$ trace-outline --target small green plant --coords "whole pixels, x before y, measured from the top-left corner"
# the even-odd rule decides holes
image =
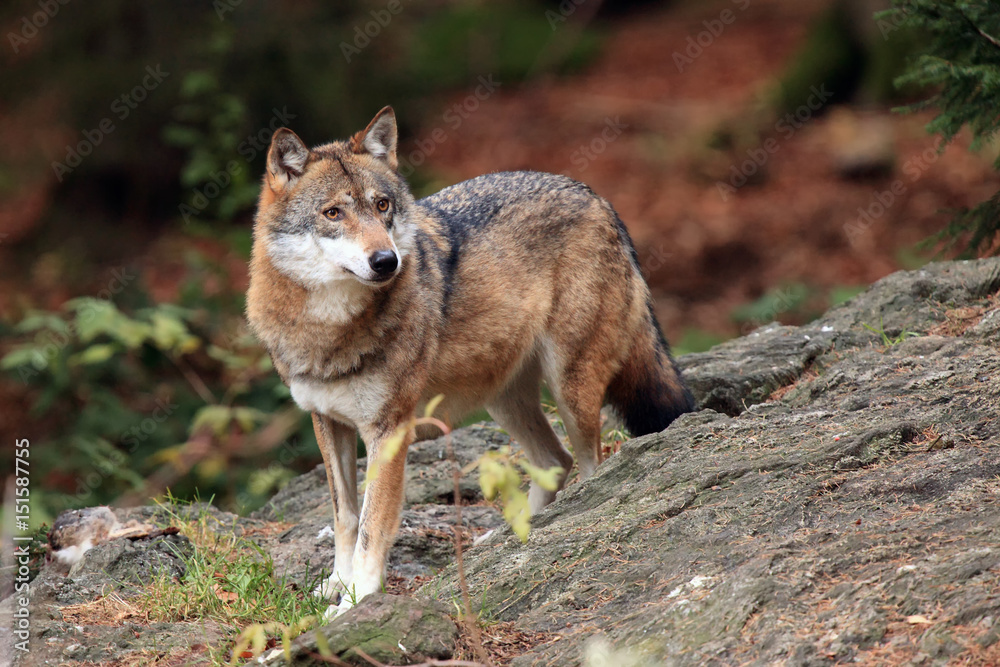
[[[309,593],[319,581],[319,576],[302,588],[275,574],[273,561],[260,547],[249,540],[235,535],[234,526],[228,526],[206,510],[190,517],[172,508],[180,502],[168,494],[165,508],[171,524],[192,542],[193,550],[184,558],[185,574],[179,581],[163,576],[153,581],[137,603],[148,612],[151,621],[180,621],[196,619],[210,619],[239,632],[232,655],[232,661],[249,656],[245,652],[252,651],[253,656],[259,655],[272,637],[279,638],[287,650],[295,636],[320,623],[326,607],[325,601]],[[219,656],[215,656],[216,664],[222,664]]]
[[[862,323],[862,326],[871,332],[880,336],[884,347],[891,347],[900,343],[909,338],[922,336],[920,333],[903,330],[896,336],[891,336],[885,331],[883,321],[880,317],[880,324],[878,328],[872,326],[866,323]]]
[[[527,494],[521,488],[521,476],[517,468],[520,467],[533,481],[546,490],[553,491],[558,489],[559,477],[565,471],[557,465],[547,469],[539,468],[513,453],[508,445],[497,450],[485,452],[471,467],[478,467],[480,484],[486,499],[491,501],[500,498],[505,520],[523,543],[527,542],[530,526],[530,508]]]

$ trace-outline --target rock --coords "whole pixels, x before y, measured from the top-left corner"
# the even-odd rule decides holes
[[[418,576],[430,576],[451,562],[454,556],[452,528],[455,524],[454,506],[438,505],[425,505],[404,509],[396,542],[390,553],[389,570],[394,574],[408,579]],[[332,517],[304,519],[275,536],[256,538],[256,542],[273,558],[276,573],[310,590],[334,569],[334,541],[332,531]],[[502,525],[504,521],[497,511],[487,506],[463,506],[463,525],[473,538]]]
[[[109,581],[115,589],[140,586],[160,577],[181,579],[185,573],[184,560],[191,555],[191,541],[180,535],[167,535],[150,539],[125,539],[102,543],[87,551],[82,560],[72,567],[68,578],[76,583],[97,590]]]
[[[448,443],[444,437],[414,443],[409,450],[407,462],[406,502],[396,543],[390,554],[390,571],[405,578],[431,575],[449,563],[453,557],[454,495],[453,465],[448,455]],[[274,559],[276,572],[305,587],[311,587],[332,570],[334,563],[334,543],[332,531],[332,508],[324,465],[319,465],[313,471],[292,480],[261,509],[252,515],[257,520],[293,522],[287,529],[275,535],[254,539]],[[480,424],[453,431],[450,444],[461,467],[478,458],[486,451],[510,444],[510,438],[492,424]],[[463,525],[473,538],[504,524],[501,515],[489,505],[471,505],[463,508]],[[463,499],[473,501],[481,499],[477,474],[474,470],[460,478],[460,488]],[[363,480],[366,461],[359,460],[359,480]]]
[[[847,351],[882,344],[882,337],[868,328],[883,331],[888,338],[895,338],[905,333],[925,334],[946,321],[948,310],[983,302],[1000,288],[1000,258],[973,262],[952,262],[933,264],[916,271],[891,274],[849,301],[832,309],[818,320],[801,327],[790,327],[773,324],[759,328],[746,336],[723,343],[704,353],[689,354],[679,358],[678,362],[701,408],[709,408],[734,417],[753,405],[765,401],[774,390],[791,384],[825,355],[832,353],[834,357]],[[983,318],[970,335],[995,341],[1000,339],[1000,316],[994,311]]]
[[[522,545],[489,505],[463,507],[464,528],[473,536],[499,528],[465,553],[472,596],[487,618],[510,622],[510,633],[535,638],[514,665],[690,665],[703,664],[909,664],[988,663],[1000,654],[1000,512],[995,511],[1000,493],[1000,259],[939,264],[890,276],[806,327],[767,326],[701,354],[679,359],[702,410],[682,416],[664,432],[629,440],[584,483],[575,482],[534,519],[528,545]],[[440,439],[416,443],[409,453],[407,504],[389,570],[408,579],[436,574],[419,592],[443,602],[378,595],[293,643],[296,664],[320,664],[317,631],[341,660],[363,665],[353,647],[391,664],[452,657],[458,631],[448,615],[459,594],[452,552],[452,465]],[[32,650],[19,664],[143,664],[164,653],[169,664],[200,664],[232,638],[231,631],[208,622],[150,624],[128,616],[105,626],[75,617],[73,607],[111,591],[122,597],[157,573],[181,576],[187,541],[170,535],[149,539],[116,539],[94,547],[68,576],[50,563],[31,585]],[[172,514],[209,517],[213,531],[246,535],[273,557],[277,571],[303,586],[332,568],[331,509],[324,471],[321,467],[294,480],[254,517],[242,518],[205,508],[140,508],[117,514],[119,520],[167,522]],[[462,464],[509,440],[487,425],[453,433],[457,458]],[[5,641],[14,602],[0,602],[0,641]],[[474,472],[461,480],[463,497],[478,499]]]
[[[334,619],[328,624],[294,640],[291,647],[292,663],[298,666],[331,664],[321,658],[321,645],[340,660],[357,665],[371,665],[357,654],[358,648],[377,661],[388,664],[409,664],[433,659],[446,660],[451,658],[458,638],[458,632],[447,605],[432,600],[376,594],[366,598],[350,611]],[[266,660],[265,664],[285,664],[284,656],[277,650],[271,660]],[[317,634],[323,635],[323,642],[317,641]]]
[[[446,435],[438,438],[413,443],[408,451],[406,475],[406,505],[416,505],[434,503],[452,504],[454,491],[453,474]],[[305,518],[331,517],[332,509],[325,469],[321,463],[313,471],[292,480],[263,507],[252,514],[253,518],[270,521],[298,521]],[[484,423],[456,430],[450,436],[452,449],[460,466],[464,466],[480,457],[485,451],[494,450],[510,443],[512,439],[492,423]],[[460,477],[460,491],[463,499],[474,502],[482,499],[477,476],[474,471]],[[365,478],[367,459],[361,458],[358,462],[359,488]]]
[[[223,641],[227,633],[217,623],[206,621],[179,623],[149,623],[143,621],[141,610],[123,611],[119,622],[71,622],[73,610],[110,594],[116,594],[124,610],[128,610],[127,601],[143,585],[160,576],[181,578],[185,571],[184,560],[191,552],[191,542],[179,535],[162,535],[157,537],[135,539],[121,538],[101,543],[87,551],[81,560],[65,574],[65,568],[54,562],[44,567],[30,587],[30,653],[15,653],[16,665],[62,664],[68,659],[84,665],[159,655],[168,656],[179,664],[207,659],[208,647]],[[6,619],[14,609],[14,597],[0,602],[0,618]]]
[[[535,518],[526,547],[505,527],[465,554],[471,592],[494,618],[554,638],[514,660],[514,665],[579,665],[593,636],[601,636],[614,650],[637,657],[635,664],[694,665],[710,663],[817,665],[837,662],[946,664],[995,647],[1000,606],[1000,513],[995,510],[1000,491],[1000,361],[995,293],[1000,286],[1000,259],[939,264],[889,277],[807,327],[768,327],[704,353],[680,359],[701,404],[717,408],[682,416],[664,432],[630,440],[586,482],[572,485]],[[982,309],[982,319],[955,336],[927,334],[948,324],[949,312],[966,307]],[[448,600],[458,592],[453,566],[422,590]],[[899,341],[903,331],[925,334]],[[886,338],[863,327],[885,330]]]

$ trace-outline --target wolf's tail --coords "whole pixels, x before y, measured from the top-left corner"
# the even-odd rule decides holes
[[[669,347],[650,306],[645,329],[636,339],[624,365],[608,387],[607,394],[609,401],[622,419],[627,429],[633,437],[661,431],[680,415],[694,410],[694,399],[670,353]]]

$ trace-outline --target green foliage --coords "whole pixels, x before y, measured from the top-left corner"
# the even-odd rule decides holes
[[[485,452],[476,463],[479,469],[480,485],[487,500],[493,500],[499,497],[503,506],[503,516],[520,540],[526,543],[530,529],[530,521],[531,513],[527,494],[521,488],[521,476],[516,466],[520,467],[533,481],[546,490],[553,491],[557,490],[560,476],[565,472],[559,465],[546,469],[538,468],[524,460],[514,456],[509,447],[504,446],[498,450]]]
[[[686,328],[679,339],[671,343],[671,347],[675,356],[680,356],[691,353],[704,352],[725,341],[727,338],[709,331],[697,328]]]
[[[905,74],[897,79],[897,85],[915,85],[934,92],[930,98],[902,109],[907,112],[935,106],[939,114],[926,126],[929,132],[940,134],[946,144],[967,126],[972,136],[971,150],[979,150],[996,135],[1000,122],[996,110],[1000,104],[1000,14],[995,3],[978,0],[894,0],[892,9],[880,14],[879,18],[920,30],[925,37],[921,41],[921,53]],[[996,243],[1000,225],[1000,192],[974,208],[960,210],[937,238],[946,240],[949,248],[958,245],[962,256],[969,257],[1000,250]],[[1000,170],[1000,157],[994,165]]]
[[[738,307],[733,311],[732,318],[738,322],[754,322],[759,324],[766,324],[776,319],[779,314],[794,312],[806,302],[810,295],[809,287],[800,283],[793,283],[771,289],[755,301]]]
[[[837,285],[826,289],[799,283],[790,283],[771,289],[755,301],[736,307],[732,313],[733,320],[741,324],[741,330],[743,334],[774,321],[799,324],[813,320],[829,308],[844,302],[864,291],[868,287],[861,285]]]
[[[466,81],[474,81],[478,76],[492,74],[504,83],[510,80],[521,80],[536,72],[547,49],[560,35],[553,29],[540,6],[532,3],[498,3],[489,5],[458,4],[440,7],[423,15],[415,28],[408,65],[409,72],[419,80],[436,80],[447,85],[461,85]],[[577,68],[587,62],[596,52],[598,40],[590,31],[583,33],[556,65],[564,70]],[[564,32],[572,28],[563,23],[560,27]]]
[[[216,495],[228,510],[250,512],[296,472],[289,467],[297,458],[302,469],[315,460],[316,450],[307,416],[288,406],[288,391],[274,372],[266,354],[242,327],[241,301],[222,296],[207,299],[193,291],[184,299],[185,306],[153,303],[138,288],[116,296],[117,302],[137,304],[127,310],[109,299],[79,298],[66,302],[58,312],[31,311],[10,329],[10,343],[0,361],[1,370],[25,386],[32,405],[28,418],[34,421],[47,444],[32,461],[33,478],[39,482],[32,494],[32,521],[50,521],[62,509],[111,503],[125,495],[132,502],[144,502],[169,486],[181,497],[192,497],[197,489]],[[271,462],[276,446],[281,460]]]
[[[163,136],[165,143],[184,149],[189,157],[180,174],[181,185],[192,190],[181,216],[188,222],[193,215],[207,213],[206,217],[229,220],[252,205],[258,192],[258,180],[245,156],[239,153],[241,141],[240,129],[248,126],[248,112],[242,101],[234,94],[221,90],[217,74],[211,71],[199,70],[185,74],[179,95],[185,101],[174,109],[175,122],[164,127]]]
[[[803,49],[792,59],[792,63],[780,82],[777,92],[776,106],[780,114],[794,112],[802,105],[806,104],[815,86],[824,85],[834,94],[836,100],[848,98],[859,73],[865,66],[866,56],[852,32],[851,20],[840,3],[833,3],[816,21],[811,29]]]
[[[829,295],[829,302],[831,307],[845,303],[854,297],[868,289],[866,285],[843,285],[831,288]]]
[[[193,550],[185,560],[185,574],[180,581],[161,577],[153,581],[140,596],[139,606],[147,612],[151,621],[168,622],[211,619],[240,632],[233,653],[234,662],[247,649],[260,656],[270,637],[278,637],[287,648],[291,639],[322,621],[327,601],[309,593],[319,581],[319,577],[303,589],[275,574],[273,561],[258,545],[248,539],[236,536],[235,526],[226,526],[208,512],[201,512],[193,518],[186,518],[170,509],[170,523],[192,542]],[[178,501],[168,496],[172,504]]]

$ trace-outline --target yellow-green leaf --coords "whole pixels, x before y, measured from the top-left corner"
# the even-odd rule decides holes
[[[11,351],[0,360],[0,368],[7,370],[11,369],[24,365],[30,364],[39,371],[46,368],[48,364],[48,360],[40,348],[30,345],[17,348]]]
[[[111,344],[96,344],[88,347],[81,352],[72,356],[69,360],[69,364],[80,364],[85,365],[102,363],[112,357],[117,350],[116,346]]]
[[[528,536],[530,529],[530,521],[531,513],[527,494],[517,488],[508,492],[504,501],[504,505],[503,514],[505,519],[515,533],[523,543],[527,542]]]
[[[435,411],[440,404],[445,398],[444,394],[439,394],[434,397],[427,403],[425,408],[424,415],[427,419],[428,418],[432,417]]]
[[[193,435],[204,428],[209,428],[218,436],[225,434],[232,419],[232,409],[226,406],[216,405],[208,405],[201,408],[196,414],[190,426],[190,433]]]
[[[371,483],[376,477],[380,466],[392,460],[399,451],[406,437],[407,433],[413,426],[412,422],[399,426],[392,436],[386,439],[382,444],[374,460],[370,461],[366,473],[365,483]]]
[[[564,469],[559,466],[555,466],[545,469],[539,468],[524,460],[517,462],[525,471],[534,482],[547,491],[557,491],[559,487],[560,477],[564,473]]]
[[[150,321],[152,326],[152,337],[156,346],[163,350],[171,350],[187,333],[187,328],[181,321],[175,318],[171,317],[160,311],[154,311],[150,317]]]
[[[211,481],[217,478],[226,470],[227,464],[225,457],[221,456],[211,456],[199,462],[196,467],[196,473],[201,481]]]
[[[315,640],[319,651],[322,656],[329,658],[334,656],[334,654],[330,647],[325,635],[321,632],[315,632]]]
[[[232,417],[239,425],[244,432],[248,433],[252,431],[256,423],[260,423],[266,420],[267,415],[261,411],[253,408],[245,407],[236,407],[231,410]]]
[[[29,314],[16,325],[15,330],[20,333],[25,333],[39,330],[40,329],[47,329],[58,333],[65,334],[69,334],[69,328],[67,324],[59,315],[42,311],[34,311]]]

